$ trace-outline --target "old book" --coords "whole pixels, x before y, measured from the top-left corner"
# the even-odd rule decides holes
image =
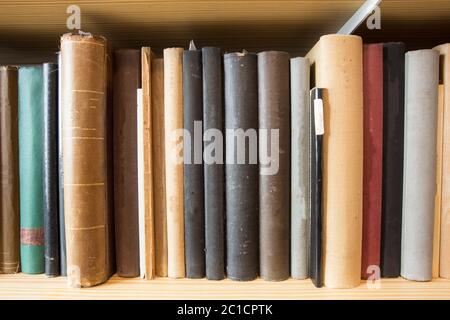
[[[321,37],[318,43],[308,55],[315,64],[315,76],[316,86],[326,89],[324,93],[324,120],[325,124],[323,140],[323,164],[324,168],[323,181],[323,206],[324,232],[323,236],[324,264],[324,285],[333,288],[349,288],[360,284],[361,265],[362,211],[363,151],[363,102],[362,41],[360,37],[350,35],[326,35]],[[346,170],[341,169],[344,164]]]
[[[444,107],[444,85],[440,84],[438,87],[438,97],[437,120],[436,152],[436,187],[434,207],[434,215],[433,238],[433,247],[432,270],[432,278],[439,278],[440,250],[441,205],[442,183],[442,173],[443,159],[442,157],[443,145]]]
[[[439,276],[445,278],[450,279],[450,174],[450,162],[447,160],[450,159],[450,44],[444,44],[433,48],[440,53],[440,82],[443,86],[443,100],[442,121],[443,125],[442,132],[442,163],[441,200],[440,232],[439,269]]]
[[[205,229],[206,269],[206,277],[211,280],[222,280],[225,276],[225,237],[224,233],[225,221],[224,164],[224,153],[220,154],[218,153],[215,133],[223,135],[224,131],[223,123],[224,119],[223,92],[223,61],[221,49],[216,47],[202,47],[203,73],[203,129],[206,134],[203,146],[206,154],[217,155],[212,161],[205,161],[204,166],[205,212]]]
[[[380,258],[381,213],[382,193],[382,172],[383,114],[383,44],[370,44],[363,47],[363,65],[364,103],[363,107],[364,119],[364,145],[363,150],[364,154],[363,167],[364,172],[363,179],[363,218],[362,251],[361,278],[365,279],[375,276],[379,276]]]
[[[139,211],[139,241],[140,263],[140,276],[148,280],[154,278],[155,274],[155,224],[154,219],[153,172],[152,134],[152,90],[153,84],[151,76],[152,74],[152,61],[153,55],[150,47],[142,47],[140,52],[141,66],[141,78],[142,88],[137,90],[137,152],[137,157],[138,171],[137,175],[138,185]]]
[[[401,241],[402,196],[403,188],[403,165],[404,121],[404,57],[405,47],[403,43],[385,43],[383,46],[383,150],[382,207],[381,246],[380,260],[382,277],[400,277]]]
[[[168,276],[172,278],[181,278],[185,276],[184,216],[183,199],[184,188],[183,171],[183,88],[182,78],[183,48],[169,48],[164,50],[164,103],[165,147],[166,197],[167,223],[168,251]]]
[[[58,131],[57,135],[58,143],[58,181],[59,223],[59,242],[60,248],[59,252],[60,258],[60,272],[62,276],[66,276],[67,274],[66,244],[65,231],[64,206],[64,185],[63,178],[64,174],[63,167],[63,145],[62,122],[62,106],[61,91],[62,71],[61,73],[62,65],[61,56],[60,52],[57,53],[58,63],[58,109],[57,113],[58,119]]]
[[[324,88],[315,88],[311,89],[310,94],[308,110],[309,132],[308,131],[309,149],[307,153],[309,156],[308,162],[309,168],[309,195],[308,195],[310,206],[310,227],[309,270],[309,275],[313,283],[317,287],[323,287],[323,136],[324,132],[323,113],[323,106]]]
[[[203,278],[205,274],[205,229],[204,196],[203,152],[202,141],[199,137],[203,137],[202,118],[203,118],[202,67],[202,59],[201,50],[197,50],[192,41],[188,50],[183,51],[183,118],[185,134],[183,138],[184,146],[184,208],[185,230],[185,246],[186,278]]]
[[[60,274],[59,221],[58,176],[58,110],[58,81],[58,65],[53,63],[43,63],[43,122],[43,162],[44,224],[45,272],[46,276],[57,276]]]
[[[226,210],[227,258],[226,256],[227,276],[233,280],[248,281],[256,278],[259,271],[259,238],[258,234],[259,224],[259,182],[257,146],[258,112],[258,97],[257,54],[243,52],[224,54],[224,84],[225,106],[225,127],[227,134],[225,141],[226,147],[225,152],[226,156],[225,175]]]
[[[436,50],[426,49],[407,52],[405,56],[405,107],[404,164],[401,257],[401,276],[410,280],[427,281],[432,279],[433,235],[434,223],[434,200],[436,188],[436,146],[439,68],[439,54]]]
[[[309,196],[310,185],[309,178],[309,136],[310,132],[309,117],[310,64],[308,58],[299,57],[290,59],[291,97],[291,230],[290,234],[291,242],[291,277],[295,279],[304,279],[308,277],[309,236],[310,214],[311,206]]]
[[[164,62],[162,58],[158,58],[151,61],[151,110],[152,140],[151,147],[153,158],[153,198],[154,218],[155,256],[155,271],[157,276],[162,277],[166,277],[168,272],[167,239],[167,223],[165,181],[165,146],[164,115]]]
[[[20,266],[20,233],[19,182],[19,150],[18,142],[19,138],[18,123],[18,71],[17,67],[9,66],[0,66],[0,164],[1,168],[0,219],[0,273],[15,273],[19,272]]]
[[[109,74],[107,54],[106,39],[88,34],[79,35],[65,34],[61,40],[62,79],[63,137],[64,189],[64,209],[66,228],[67,262],[67,274],[70,287],[89,287],[106,281],[114,269],[111,248],[114,244],[110,231],[112,212],[109,201],[110,193],[107,183],[111,181],[108,175],[109,165],[107,157],[109,138],[107,132],[109,117],[107,99],[108,91],[107,87]]]
[[[43,201],[44,197],[43,190],[43,75],[42,65],[22,67],[19,70],[19,157],[20,191],[20,214],[21,272],[32,274],[44,272],[44,248]]]
[[[141,79],[140,68],[140,50],[132,49],[119,49],[114,52],[113,95],[113,103],[114,179],[114,198],[116,263],[118,275],[124,277],[139,277],[139,244],[138,221],[137,140],[137,90],[140,86]]]
[[[290,274],[290,178],[290,102],[289,98],[290,94],[290,57],[287,52],[275,51],[258,52],[258,103],[259,137],[258,143],[259,155],[259,198],[260,218],[259,222],[260,264],[260,275],[264,280],[273,281],[279,281],[287,279]]]

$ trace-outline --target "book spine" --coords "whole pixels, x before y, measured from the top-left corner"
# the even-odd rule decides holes
[[[184,143],[184,208],[185,230],[186,274],[187,278],[203,278],[205,274],[205,229],[204,196],[203,153],[202,146],[203,137],[202,122],[203,115],[202,88],[202,58],[200,50],[185,50],[183,54],[183,117],[185,134],[183,139]]]
[[[450,44],[444,44],[434,48],[440,53],[440,60],[441,64],[440,73],[440,80],[443,86],[443,107],[442,114],[443,112],[442,145],[442,178],[441,199],[440,236],[439,240],[440,244],[439,251],[439,277],[450,279],[450,175],[447,173],[450,172],[450,148],[450,122],[447,120],[450,114]]]
[[[217,161],[210,163],[205,161],[204,166],[205,210],[205,226],[206,232],[205,236],[206,258],[206,277],[211,280],[222,280],[225,276],[225,240],[224,236],[225,216],[224,164],[223,166],[224,154],[222,153]],[[203,73],[203,126],[204,130],[207,135],[207,140],[204,141],[204,152],[212,155],[213,149],[216,146],[214,134],[208,135],[208,132],[216,132],[223,137],[224,131],[223,79],[223,70],[221,49],[216,47],[202,47]]]
[[[137,90],[140,86],[140,51],[132,49],[120,49],[115,51],[114,57],[113,96],[113,109],[114,173],[114,198],[116,254],[117,275],[124,277],[139,277],[139,247],[138,214],[137,167]]]
[[[372,44],[370,45],[365,45],[363,51],[363,63],[364,77],[363,81],[364,87],[364,159],[363,168],[364,172],[363,179],[363,218],[362,251],[361,276],[364,280],[373,275],[379,276],[380,256],[381,215],[382,191],[381,187],[382,181],[382,166],[383,120],[383,44]]]
[[[401,239],[402,200],[403,184],[403,159],[404,127],[404,57],[405,47],[403,43],[385,43],[383,49],[383,149],[382,208],[381,247],[381,277],[400,277]]]
[[[63,135],[64,195],[67,255],[67,274],[70,287],[87,287],[103,283],[110,275],[112,271],[110,251],[112,244],[109,232],[110,210],[108,183],[108,165],[107,153],[109,138],[107,134],[108,121],[107,100],[108,67],[106,43],[106,39],[89,35],[75,35],[67,34],[61,38],[62,78]]]
[[[152,133],[153,141],[151,145],[153,157],[153,174],[154,214],[155,231],[156,275],[160,277],[167,277],[168,268],[167,225],[165,181],[165,140],[164,123],[165,119],[164,114],[164,60],[160,58],[151,60],[151,98],[152,120]]]
[[[57,86],[58,65],[51,63],[43,63],[43,135],[44,139],[43,144],[43,176],[44,208],[44,236],[45,258],[45,272],[46,276],[57,276],[60,274],[59,249],[59,216],[58,181],[58,146],[57,142],[58,126],[58,105]]]
[[[405,279],[420,281],[428,281],[432,279],[433,233],[434,223],[434,200],[436,188],[436,145],[439,69],[439,55],[437,51],[428,49],[407,52],[405,58],[405,105],[404,164],[402,225],[401,268],[401,274]]]
[[[0,273],[15,273],[19,272],[20,266],[20,221],[19,198],[19,156],[18,141],[19,137],[18,124],[18,72],[17,67],[1,66],[0,69],[0,146],[1,186],[0,209]]]
[[[153,91],[152,66],[153,54],[150,47],[143,47],[141,50],[141,77],[142,89],[138,90],[138,154],[138,171],[139,193],[139,211],[140,221],[139,225],[140,231],[140,238],[139,247],[141,254],[140,254],[141,276],[148,280],[154,278],[155,274],[155,236],[154,203],[157,199],[154,199],[153,172],[152,135],[152,121],[153,115],[152,111],[153,105]]]
[[[224,59],[225,126],[226,132],[226,158],[225,173],[226,207],[227,260],[227,276],[233,280],[247,281],[257,278],[259,267],[259,209],[258,182],[259,178],[257,156],[257,137],[258,119],[257,58],[256,54],[244,52],[225,54]],[[244,139],[249,140],[248,144],[244,145]]]
[[[317,87],[310,90],[310,101],[308,118],[310,131],[308,134],[309,140],[309,181],[310,227],[309,276],[316,287],[323,287],[323,243],[322,239],[323,233],[323,146],[323,135],[318,126],[316,129],[316,117],[323,120],[323,105],[324,89]],[[317,103],[321,104],[316,115],[315,106]]]
[[[260,254],[260,272],[262,279],[270,281],[279,281],[287,279],[290,273],[289,241],[290,219],[290,108],[289,93],[290,89],[289,78],[290,58],[288,53],[277,51],[266,51],[258,54],[258,87],[259,153],[260,164],[259,173],[259,196],[260,218],[259,222],[260,228],[259,232]]]
[[[320,38],[319,45],[319,56],[316,62],[316,86],[326,89],[324,93],[324,118],[325,126],[323,158],[324,174],[323,188],[324,232],[323,239],[324,261],[324,283],[326,287],[335,288],[347,288],[359,285],[361,272],[362,214],[363,151],[363,77],[362,40],[359,36],[339,35],[327,35]],[[342,170],[343,164],[348,169]]]
[[[310,155],[309,146],[309,136],[310,132],[309,115],[310,66],[309,58],[296,57],[291,59],[290,70],[291,84],[291,236],[291,277],[295,279],[304,279],[308,277],[309,234],[310,216],[311,205],[309,199],[309,191],[310,187],[309,176],[309,159]]]
[[[64,178],[63,161],[63,143],[62,120],[62,98],[61,100],[62,87],[61,83],[62,79],[62,67],[61,54],[59,51],[57,55],[58,59],[58,109],[57,113],[58,117],[58,131],[57,135],[58,143],[58,181],[59,221],[59,226],[60,264],[60,272],[62,276],[66,276],[67,274],[66,242],[65,229],[64,206],[64,183],[63,176]]]
[[[21,228],[20,232],[21,246],[21,271],[28,274],[44,273],[44,259],[43,190],[43,95],[43,75],[42,66],[31,66],[29,67],[20,67],[19,72],[19,145],[20,201],[20,222]]]
[[[169,48],[164,50],[164,96],[165,150],[166,192],[167,227],[168,247],[168,276],[172,278],[181,278],[185,276],[184,225],[184,221],[183,194],[184,190],[183,179],[183,140],[180,132],[183,128],[183,85],[182,78],[183,48]]]

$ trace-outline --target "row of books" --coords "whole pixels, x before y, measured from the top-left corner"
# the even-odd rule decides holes
[[[445,161],[450,139],[446,118],[450,110],[450,44],[406,53],[404,43],[364,44],[359,36],[324,35],[306,57],[293,57],[281,51],[224,53],[214,47],[167,48],[159,59],[149,47],[117,50],[111,55],[105,38],[84,34],[63,35],[57,64],[47,63],[38,66],[0,67],[1,157],[0,273],[44,273],[48,276],[66,275],[71,286],[86,287],[103,283],[113,274],[124,277],[157,277],[253,280],[259,276],[268,281],[311,278],[317,287],[349,288],[358,285],[362,279],[402,276],[411,280],[426,281],[436,277],[450,278],[449,166]]]

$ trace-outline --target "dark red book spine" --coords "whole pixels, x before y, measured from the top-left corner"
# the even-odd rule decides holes
[[[383,44],[372,44],[364,46],[363,55],[363,77],[364,103],[363,110],[364,118],[363,123],[364,131],[364,145],[363,150],[364,154],[363,169],[363,217],[362,254],[361,275],[364,280],[374,275],[379,277],[381,233],[382,187],[382,164],[383,160],[382,156],[383,138]]]

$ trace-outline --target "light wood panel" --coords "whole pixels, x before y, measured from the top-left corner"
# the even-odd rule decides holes
[[[0,275],[0,299],[140,299],[250,299],[256,299],[260,300],[269,299],[450,299],[450,280],[437,279],[427,283],[406,281],[402,279],[382,279],[380,289],[368,289],[364,282],[358,288],[341,290],[322,288],[318,289],[314,287],[309,280],[289,280],[281,282],[266,282],[260,279],[250,282],[235,282],[230,280],[216,281],[200,280],[159,278],[155,280],[147,281],[140,279],[127,279],[114,277],[104,284],[93,288],[76,289],[68,288],[66,284],[66,279],[62,277],[54,278],[46,278],[42,275]]]

